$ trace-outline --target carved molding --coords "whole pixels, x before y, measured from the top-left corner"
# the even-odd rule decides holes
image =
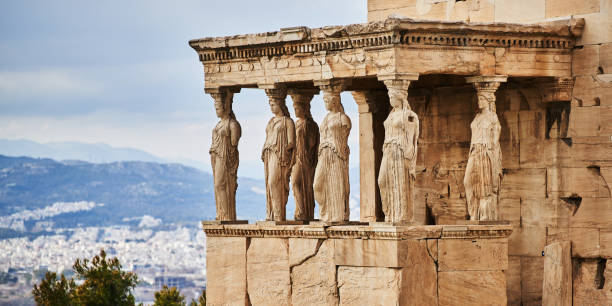
[[[466,47],[527,48],[554,49],[573,49],[575,42],[575,38],[581,34],[580,24],[584,25],[584,19],[575,19],[567,21],[565,25],[561,24],[518,25],[502,24],[471,24],[459,22],[447,23],[416,21],[408,19],[388,19],[387,21],[311,29],[304,27],[296,27],[274,32],[223,37],[196,39],[189,42],[190,46],[199,53],[202,62],[263,57],[276,57],[325,51],[335,51],[362,48],[375,48],[395,46],[407,46],[417,48],[424,46]]]
[[[416,239],[487,239],[508,238],[512,232],[512,225],[470,225],[464,226],[442,225],[418,226],[357,226],[353,225],[345,226],[320,226],[298,225],[264,226],[258,225],[203,225],[203,229],[207,236],[212,237],[247,237],[292,238],[335,239],[366,239],[389,240]]]

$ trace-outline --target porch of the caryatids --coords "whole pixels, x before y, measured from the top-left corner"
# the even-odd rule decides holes
[[[295,131],[296,135],[295,144],[295,162],[291,171],[291,180],[295,203],[294,221],[310,221],[314,220],[314,215],[315,203],[313,186],[315,169],[316,169],[318,158],[318,150],[320,138],[319,127],[312,117],[311,110],[311,102],[314,95],[319,93],[319,89],[290,89],[289,93],[292,99],[296,118],[295,125]]]
[[[408,101],[408,90],[410,82],[418,79],[418,74],[391,74],[391,75],[378,75],[379,80],[383,81],[387,89],[391,108],[388,116],[384,122],[385,134],[383,146],[383,155],[378,178],[378,185],[380,189],[382,207],[385,217],[385,222],[398,223],[412,223],[415,213],[415,183],[417,154],[419,133],[420,129],[418,116],[411,108]]]
[[[233,96],[235,92],[239,92],[239,89],[216,88],[205,91],[213,97],[216,114],[219,120],[212,132],[212,141],[210,150],[211,162],[214,180],[214,192],[216,208],[216,220],[221,221],[236,221],[236,202],[235,198],[237,187],[237,172],[239,161],[238,143],[241,136],[241,127],[236,118],[232,110]]]
[[[322,92],[326,108],[328,112],[320,126],[320,141],[318,153],[318,161],[314,178],[314,196],[320,207],[320,219],[324,222],[348,222],[350,213],[349,206],[349,195],[350,191],[349,178],[349,153],[348,138],[351,128],[351,121],[344,111],[340,95],[345,88],[345,84],[332,80],[315,81],[315,86],[319,86]]]
[[[473,84],[476,91],[478,102],[478,110],[470,126],[471,130],[471,142],[464,180],[468,211],[470,220],[494,221],[499,219],[499,198],[502,176],[502,156],[500,142],[501,125],[496,112],[496,98],[495,93],[502,82],[506,82],[508,76],[475,76],[466,78],[467,82]]]
[[[264,88],[269,100],[270,108],[273,116],[269,121],[266,128],[266,139],[262,151],[262,161],[264,162],[266,191],[266,221],[286,221],[286,208],[289,192],[289,185],[291,170],[295,160],[295,126],[293,121],[290,116],[286,103],[287,91],[285,87],[279,84],[273,84],[271,85],[259,85],[260,88]]]

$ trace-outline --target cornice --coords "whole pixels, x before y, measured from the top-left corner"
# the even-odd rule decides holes
[[[276,238],[299,238],[322,239],[366,239],[389,240],[420,239],[485,239],[508,238],[512,231],[512,225],[441,225],[419,226],[391,226],[381,225],[377,226],[359,225],[333,226],[293,225],[261,225],[252,224],[248,225],[203,225],[203,229],[208,237],[238,237],[261,238],[265,237]]]
[[[575,40],[584,24],[584,19],[572,19],[540,24],[479,23],[418,21],[410,19],[387,19],[385,21],[310,29],[306,27],[285,28],[279,31],[253,34],[195,39],[189,42],[190,46],[198,52],[201,62],[227,62],[238,59],[307,54],[324,51],[329,52],[353,49],[383,48],[397,46],[421,48],[431,46],[461,48],[484,47],[493,47],[527,49],[570,49],[574,47]]]

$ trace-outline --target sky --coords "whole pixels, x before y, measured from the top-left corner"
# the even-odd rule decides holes
[[[273,31],[286,27],[302,25],[316,27],[367,22],[366,0],[319,0],[297,1],[269,0],[134,1],[0,0],[0,138],[33,140],[39,142],[74,141],[140,149],[166,159],[188,159],[210,164],[208,150],[210,146],[212,129],[217,121],[212,98],[203,92],[203,69],[195,52],[188,45],[189,39]],[[257,89],[244,89],[234,97],[234,111],[244,131],[239,145],[240,159],[239,176],[264,177],[260,154],[265,137],[265,126],[271,115],[265,93]],[[350,166],[358,166],[358,117],[356,105],[349,92],[344,92],[342,98],[346,111],[353,123],[349,144],[351,148]],[[317,95],[311,104],[314,120],[320,123],[326,113],[321,97]],[[293,116],[292,102],[288,96],[287,103]]]

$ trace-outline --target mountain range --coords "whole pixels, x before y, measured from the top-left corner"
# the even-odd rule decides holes
[[[215,210],[212,174],[179,164],[164,164],[151,162],[129,161],[96,164],[82,161],[71,161],[61,162],[46,158],[14,157],[0,155],[0,216],[9,216],[20,212],[40,210],[59,202],[79,202],[83,201],[97,203],[92,209],[58,214],[49,219],[58,227],[95,226],[108,226],[126,223],[126,220],[137,220],[145,215],[160,219],[165,223],[189,222],[215,219]],[[239,178],[237,197],[237,211],[241,218],[255,220],[263,218],[265,211],[265,188],[263,180]],[[34,219],[25,223],[28,230],[34,226]]]

